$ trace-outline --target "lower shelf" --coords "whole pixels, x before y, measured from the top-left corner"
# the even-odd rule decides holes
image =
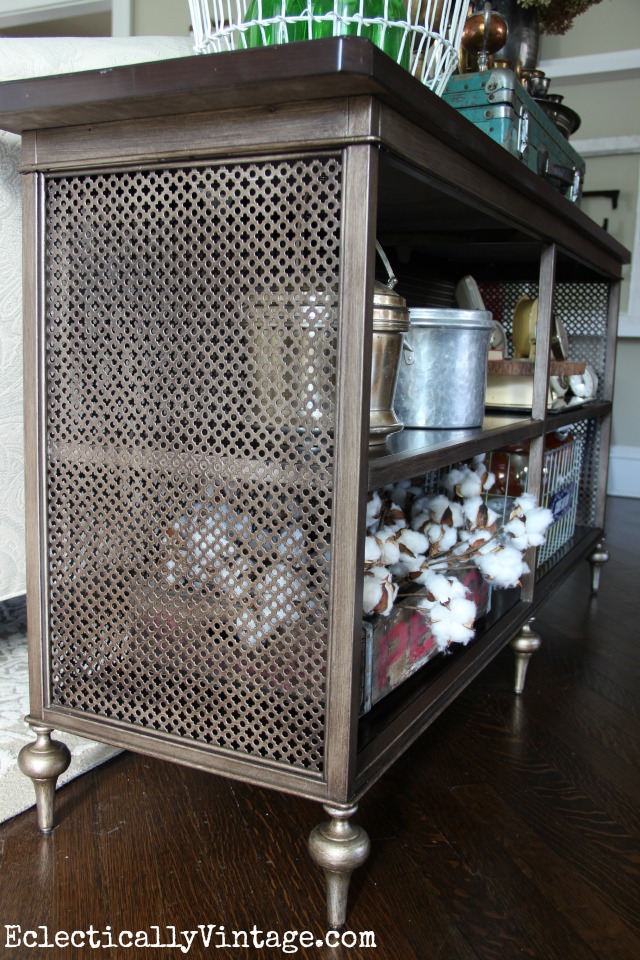
[[[538,570],[533,601],[521,600],[519,589],[494,591],[491,612],[477,624],[477,636],[470,644],[448,655],[441,655],[431,661],[360,719],[358,731],[358,756],[356,782],[356,795],[361,795],[430,724],[481,671],[518,631],[573,569],[589,555],[603,532],[598,529],[579,527],[571,538],[546,565]]]

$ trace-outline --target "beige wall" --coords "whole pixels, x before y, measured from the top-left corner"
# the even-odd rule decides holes
[[[139,36],[165,35],[178,36],[188,35],[191,21],[189,7],[187,0],[133,0],[132,5],[133,16],[132,33]]]
[[[637,0],[602,0],[575,19],[572,29],[563,36],[549,36],[542,39],[542,58],[550,58],[605,53],[638,47],[638,32],[640,25],[640,5]]]

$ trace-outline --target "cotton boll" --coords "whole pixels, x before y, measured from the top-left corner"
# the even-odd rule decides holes
[[[372,564],[380,561],[382,553],[381,545],[377,539],[372,535],[368,535],[365,540],[365,563]]]
[[[511,544],[519,550],[525,550],[529,545],[529,541],[526,532],[526,527],[524,521],[519,518],[513,518],[504,525],[503,530],[509,535]]]
[[[413,517],[411,523],[411,528],[424,534],[426,528],[432,524],[432,518],[430,512],[426,511],[422,511]]]
[[[445,652],[449,647],[451,640],[451,632],[449,628],[451,626],[446,622],[432,622],[429,615],[431,633],[437,649],[440,652]]]
[[[466,597],[466,589],[462,583],[455,577],[448,577],[442,573],[434,571],[432,568],[427,568],[416,581],[427,589],[427,599],[444,603],[456,598],[462,598]]]
[[[497,587],[509,588],[518,584],[521,576],[529,571],[520,551],[511,546],[501,546],[485,553],[480,550],[475,559],[475,563],[483,576]]]
[[[459,621],[448,606],[440,604],[434,604],[429,612],[430,628],[439,650],[444,650],[452,643],[459,643],[466,644],[473,638],[474,634],[473,628]]]
[[[484,455],[480,455],[478,458],[474,458],[474,466],[473,471],[479,478],[482,486],[482,490],[486,492],[492,488],[495,483],[495,474],[489,471],[484,460]]]
[[[401,555],[399,561],[390,566],[390,570],[395,580],[409,579],[413,580],[421,573],[424,560],[423,556],[414,557],[407,555]]]
[[[485,476],[483,484],[483,488],[485,492],[491,490],[494,486],[496,482],[496,477],[494,472],[488,471]]]
[[[419,532],[406,527],[396,537],[396,541],[402,554],[408,553],[411,556],[416,557],[420,555],[424,555],[428,550],[429,546],[429,542],[426,536]]]
[[[375,491],[370,494],[366,511],[366,522],[367,530],[369,531],[376,526],[379,519],[382,508],[382,501],[378,493]]]
[[[492,540],[494,535],[491,530],[483,529],[475,529],[473,530],[463,530],[459,531],[459,538],[461,542],[460,549],[456,549],[455,553],[463,553],[469,550],[476,550],[480,548],[482,544]]]
[[[503,529],[513,538],[513,545],[523,550],[530,546],[540,546],[545,542],[546,532],[549,527],[554,521],[553,513],[548,509],[535,506],[535,499],[526,497],[528,505],[526,513],[519,513],[523,505],[519,503],[517,509],[512,512],[510,519]]]
[[[449,497],[453,497],[455,490],[465,477],[468,467],[466,470],[454,468],[442,478],[442,485],[449,495]]]
[[[456,493],[463,498],[475,498],[481,494],[483,488],[481,478],[470,470],[456,486]]]
[[[411,500],[415,495],[420,495],[421,491],[420,488],[414,486],[410,480],[404,480],[394,484],[389,484],[384,487],[384,493],[392,502],[396,504],[404,511],[406,510],[407,502]]]
[[[468,627],[472,627],[476,617],[477,611],[477,607],[473,600],[466,598],[458,597],[460,598],[454,598],[450,601],[449,608],[451,612],[452,619]]]
[[[458,538],[458,530],[454,527],[445,527],[443,531],[443,535],[439,543],[439,552],[444,553],[453,548],[457,542]]]
[[[391,612],[398,590],[397,584],[393,583],[390,571],[383,567],[373,567],[365,573],[363,589],[363,612],[365,616],[376,614],[388,616]]]
[[[429,517],[431,516],[429,506],[430,500],[433,499],[429,496],[424,495],[415,498],[411,506],[411,517],[412,519],[421,514],[426,513]]]
[[[427,588],[427,599],[439,602],[445,602],[451,598],[451,580],[444,575],[435,573],[427,568],[416,581]]]
[[[395,538],[397,531],[391,526],[380,529],[376,535],[381,547],[381,565],[388,567],[399,562],[400,558],[400,548]]]
[[[466,499],[462,506],[464,517],[470,527],[475,529],[478,514],[483,504],[482,498],[478,495]]]
[[[365,576],[363,587],[363,614],[368,617],[376,611],[383,599],[383,585],[381,581],[374,577],[370,577],[368,572]]]
[[[453,526],[458,529],[464,526],[465,519],[462,505],[456,502],[451,502],[450,507]]]
[[[486,529],[492,532],[496,529],[499,518],[498,514],[494,511],[479,497],[472,497],[464,502],[464,510],[468,525],[473,530],[477,529],[482,530]]]
[[[450,502],[449,498],[443,495],[437,495],[427,499],[427,505],[433,519],[436,523],[440,523],[444,514],[450,506]]]
[[[455,528],[433,524],[426,531],[430,544],[430,555],[433,556],[446,553],[456,545],[458,538],[458,532]]]
[[[424,532],[428,540],[431,545],[438,545],[444,534],[443,528],[438,524],[432,523]]]
[[[474,637],[474,629],[453,621],[447,621],[433,626],[439,628],[440,637],[443,641],[446,637],[447,645],[453,643],[459,643],[466,646]]]
[[[500,518],[498,513],[491,508],[485,503],[486,509],[486,527],[494,531]]]
[[[416,609],[424,614],[429,612],[438,601],[430,600],[426,598],[422,598],[416,605]]]
[[[384,526],[392,527],[395,531],[407,527],[407,522],[404,513],[398,505],[394,503],[386,504],[383,503],[383,507],[381,515],[381,520]]]
[[[548,529],[554,522],[554,517],[552,511],[546,508],[539,507],[535,507],[526,514],[525,526],[532,545],[539,545],[539,543],[534,544],[532,537],[541,538],[540,543],[544,542],[545,536]]]
[[[524,493],[515,499],[516,508],[520,507],[520,511],[525,514],[536,506],[536,499],[532,494]]]

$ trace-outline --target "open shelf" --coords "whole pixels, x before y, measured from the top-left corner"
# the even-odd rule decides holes
[[[447,654],[438,655],[360,718],[358,732],[358,785],[362,788],[386,769],[400,750],[404,749],[429,725],[515,634],[522,623],[535,612],[536,607],[549,597],[566,576],[588,556],[602,534],[602,530],[581,527],[576,529],[573,537],[540,569],[534,603],[521,600],[519,589],[493,591],[491,611],[476,623],[476,636],[472,642]]]

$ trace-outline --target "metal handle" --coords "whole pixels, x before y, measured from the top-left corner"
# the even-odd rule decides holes
[[[547,177],[554,180],[558,180],[569,188],[573,183],[576,173],[574,167],[564,167],[558,163],[553,163],[548,150],[541,150],[538,156],[538,174],[542,177]]]
[[[547,177],[554,178],[567,185],[572,185],[574,181],[575,172],[574,168],[563,166],[552,162],[548,156],[547,158],[544,170],[544,175]]]
[[[570,188],[569,199],[575,201],[579,199],[582,182],[582,173],[577,167],[569,167],[552,162],[547,150],[541,150],[538,157],[538,172],[540,176],[557,181],[565,186]]]
[[[376,250],[382,261],[387,271],[388,277],[387,285],[391,290],[395,287],[398,281],[394,273],[389,260],[382,247],[379,241],[376,240]]]

